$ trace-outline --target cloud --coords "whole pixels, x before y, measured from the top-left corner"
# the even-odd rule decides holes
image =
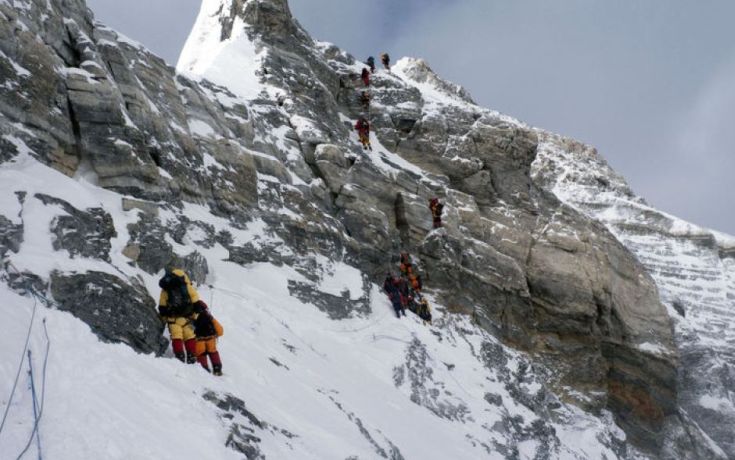
[[[731,60],[723,64],[701,88],[691,109],[675,117],[672,121],[668,147],[659,166],[661,174],[651,183],[660,191],[652,201],[656,204],[668,209],[678,209],[681,216],[706,226],[732,231],[735,226],[735,215],[732,211],[732,203],[735,198],[735,182],[732,175],[735,170],[735,53]]]

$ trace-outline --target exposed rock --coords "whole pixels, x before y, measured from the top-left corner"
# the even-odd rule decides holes
[[[9,251],[17,252],[20,250],[20,246],[23,240],[23,227],[22,223],[18,224],[15,224],[4,216],[0,215],[0,259]]]
[[[21,295],[35,295],[44,297],[48,288],[48,283],[39,276],[33,273],[26,271],[19,273],[6,265],[4,268],[7,273],[8,281],[8,286],[13,290]]]
[[[67,250],[72,258],[78,255],[82,257],[96,258],[110,262],[111,239],[117,235],[112,218],[103,208],[90,208],[85,211],[78,210],[65,201],[48,195],[38,194],[34,196],[46,205],[55,205],[60,207],[67,215],[57,215],[51,223],[51,231],[56,237],[53,241],[54,250]]]
[[[10,160],[16,156],[19,152],[15,144],[9,141],[3,137],[0,137],[0,164]]]
[[[351,294],[349,290],[344,291],[340,297],[332,294],[320,291],[318,287],[311,284],[289,280],[288,285],[290,294],[303,302],[313,304],[322,311],[328,314],[331,319],[336,320],[346,319],[354,315],[367,315],[371,312],[370,305],[370,284],[369,279],[363,278],[363,295],[356,300],[351,300]]]
[[[158,205],[154,203],[126,198],[122,198],[122,207],[124,211],[130,211],[134,209],[138,209],[155,217],[158,217],[159,213],[159,209]]]
[[[430,358],[425,347],[419,340],[414,338],[408,347],[406,354],[406,363],[402,368],[394,369],[394,380],[397,386],[402,386],[404,382],[404,371],[406,383],[410,385],[411,395],[411,401],[426,408],[439,417],[450,420],[463,422],[470,413],[469,408],[462,402],[457,400],[451,394],[443,390],[443,384],[434,380],[432,368],[427,362]]]
[[[135,261],[142,269],[151,274],[156,274],[163,270],[174,258],[173,247],[166,240],[167,229],[161,223],[158,219],[146,214],[141,214],[137,223],[128,225],[128,230],[130,237],[126,250],[127,256]]]
[[[661,297],[673,319],[674,337],[680,356],[679,368],[674,377],[670,371],[662,372],[670,378],[663,384],[673,387],[676,379],[679,414],[686,413],[685,417],[674,414],[665,421],[666,439],[664,446],[692,446],[688,453],[682,451],[667,455],[671,458],[718,458],[700,453],[709,450],[709,443],[702,443],[702,430],[732,458],[735,454],[735,447],[731,435],[721,428],[734,424],[735,414],[731,404],[722,404],[714,411],[708,402],[726,400],[735,379],[735,356],[732,352],[732,345],[735,341],[735,330],[729,314],[735,293],[735,285],[731,281],[734,266],[721,258],[722,248],[728,246],[728,241],[708,231],[654,210],[633,193],[623,177],[614,172],[594,148],[561,136],[540,132],[541,142],[538,157],[533,166],[534,180],[555,193],[561,200],[600,220],[624,245],[634,253],[653,277]],[[631,386],[620,395],[629,400],[635,393],[635,386]],[[654,358],[645,369],[660,370]],[[643,347],[656,352],[657,346],[643,343]],[[629,267],[623,266],[618,272],[627,274]],[[657,391],[651,394],[656,398],[665,392]]]
[[[381,458],[392,460],[405,460],[397,446],[377,430],[386,443],[388,448],[382,446],[376,439],[376,435],[372,434],[363,421],[355,414],[345,409],[343,405],[339,402],[333,394],[327,394],[328,393],[320,389],[320,393],[326,394],[338,409],[345,414],[348,419],[354,424],[361,434],[372,446],[376,454]]]
[[[225,443],[226,446],[244,455],[249,460],[262,460],[266,458],[260,449],[260,445],[262,441],[260,433],[279,436],[288,439],[296,438],[296,435],[261,420],[248,410],[244,401],[229,394],[220,395],[212,391],[208,391],[202,396],[205,400],[215,405],[220,410],[220,416],[229,426],[229,434]]]
[[[137,283],[131,284],[117,277],[102,272],[89,272],[82,274],[69,274],[52,272],[50,286],[51,293],[60,310],[68,311],[89,325],[93,332],[103,341],[124,343],[140,353],[153,353],[160,355],[165,351],[168,341],[162,336],[164,325],[156,310],[156,304],[143,286]]]
[[[170,268],[179,268],[185,271],[193,283],[198,284],[204,284],[209,270],[206,258],[200,253],[195,251],[183,257],[174,254],[172,261],[168,264]]]

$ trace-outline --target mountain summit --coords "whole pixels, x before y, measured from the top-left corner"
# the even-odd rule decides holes
[[[56,458],[269,458],[733,458],[735,447],[727,428],[735,418],[732,392],[735,337],[731,320],[735,281],[735,242],[649,208],[592,148],[476,105],[465,89],[436,75],[424,60],[406,58],[361,80],[364,64],[332,44],[314,41],[292,17],[286,0],[205,0],[175,71],[140,45],[95,21],[82,0],[0,0],[0,287],[9,324],[33,324],[33,311],[45,315],[54,349],[85,351],[48,354],[48,400],[40,426],[46,454]],[[172,359],[157,309],[158,279],[169,265],[185,269],[227,332],[220,342],[225,374],[220,380]],[[397,273],[399,253],[410,251],[435,314],[431,326],[412,316],[396,319],[381,285],[387,271]],[[14,423],[0,433],[2,450],[21,451],[33,429],[32,397],[22,394],[4,405]],[[2,381],[12,382],[26,330],[20,325],[3,337]],[[360,117],[370,122],[372,151],[361,148],[353,126]],[[435,228],[428,205],[433,197],[445,204],[441,228]],[[40,354],[46,339],[39,325],[30,331],[31,347]],[[69,447],[66,439],[85,439]]]

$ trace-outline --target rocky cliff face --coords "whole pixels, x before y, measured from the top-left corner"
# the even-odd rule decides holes
[[[733,251],[735,239],[693,225],[654,209],[633,193],[623,178],[614,172],[592,147],[548,133],[539,133],[542,140],[536,162],[533,166],[533,178],[543,187],[553,191],[561,200],[604,223],[637,257],[653,277],[659,289],[660,295],[674,321],[676,342],[681,361],[677,376],[679,392],[679,412],[681,417],[691,417],[731,457],[735,456],[730,427],[735,421],[735,407],[732,396],[735,364],[735,329],[732,319],[735,296],[735,279]]]
[[[88,323],[103,340],[123,341],[144,352],[162,352],[161,328],[144,287],[167,264],[183,265],[202,283],[219,260],[247,268],[259,263],[288,268],[304,279],[287,283],[290,295],[315,306],[334,320],[371,313],[371,282],[379,282],[402,249],[414,253],[430,294],[453,315],[469,315],[476,326],[524,352],[541,368],[547,393],[516,394],[542,421],[553,417],[546,405],[568,404],[595,415],[610,410],[632,444],[654,455],[692,457],[723,455],[706,437],[717,439],[717,415],[681,412],[695,394],[685,375],[695,369],[679,334],[674,336],[670,315],[660,300],[656,280],[667,302],[670,290],[631,243],[589,210],[583,197],[577,201],[555,187],[554,156],[548,145],[564,145],[559,139],[474,104],[467,92],[435,75],[424,61],[407,59],[373,77],[370,116],[374,129],[373,152],[362,152],[350,127],[362,112],[358,99],[360,63],[334,46],[313,41],[292,18],[285,0],[206,0],[176,71],[138,45],[96,22],[81,0],[0,1],[0,129],[3,148],[0,160],[9,165],[35,160],[85,184],[64,191],[46,190],[42,183],[5,185],[0,225],[0,253],[6,258],[5,271],[26,285],[33,279],[54,303]],[[394,386],[410,388],[410,399],[440,418],[465,423],[472,421],[470,405],[438,399],[424,344],[411,341],[403,364],[395,368]],[[522,439],[544,439],[535,452],[558,456],[571,447],[541,424],[532,429],[508,417],[505,430],[513,435],[493,445],[511,457]],[[336,261],[359,268],[359,295],[336,295],[318,287]],[[473,356],[510,386],[519,375],[506,372],[504,352],[485,351],[491,342],[485,340],[482,354],[473,348]],[[432,230],[427,201],[437,195],[445,204],[445,228]],[[119,314],[137,321],[97,322],[100,305],[112,312],[121,297],[130,308]],[[41,238],[27,229],[41,226],[53,234],[51,252],[31,247]],[[80,186],[104,189],[98,200],[73,197]],[[386,458],[403,458],[394,443],[378,445],[375,452]],[[70,294],[87,288],[89,301],[71,305]],[[48,221],[33,210],[50,205],[56,217]],[[606,169],[599,180],[617,183],[617,175]],[[94,270],[80,270],[80,259],[93,260]],[[585,186],[586,175],[564,179]],[[344,412],[340,398],[330,395],[332,402]],[[359,414],[344,413],[362,427]],[[487,392],[486,402],[496,405],[497,397]]]

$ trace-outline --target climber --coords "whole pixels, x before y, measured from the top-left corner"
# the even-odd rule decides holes
[[[406,279],[402,277],[399,277],[396,282],[398,290],[400,294],[400,298],[401,304],[404,309],[408,308],[413,302],[413,294]]]
[[[430,200],[429,205],[432,214],[433,220],[433,228],[438,228],[442,227],[442,214],[444,205],[440,202],[438,198],[435,197]]]
[[[432,324],[432,318],[431,309],[429,305],[427,300],[423,296],[419,296],[419,299],[416,311],[416,313],[421,319],[430,324]]]
[[[390,72],[390,58],[388,54],[386,53],[382,53],[380,57],[381,57],[381,61],[385,69],[389,71],[387,72]]]
[[[370,125],[368,121],[364,117],[360,117],[355,125],[355,129],[358,133],[359,139],[363,147],[366,151],[367,149],[372,150],[370,139]]]
[[[180,269],[167,270],[159,282],[161,290],[158,310],[161,317],[168,325],[173,351],[176,358],[183,362],[196,363],[196,338],[191,321],[191,316],[194,311],[194,305],[201,302],[197,293],[185,272]]]
[[[403,276],[409,277],[413,272],[413,267],[411,262],[410,253],[403,251],[400,254],[400,271]]]
[[[375,60],[373,56],[369,56],[366,62],[367,65],[369,66],[371,73],[374,73],[376,69],[375,62]]]
[[[223,329],[219,322],[212,316],[204,302],[201,301],[194,305],[194,319],[193,324],[196,337],[196,354],[197,360],[203,368],[210,372],[207,356],[212,361],[212,372],[214,376],[222,376],[222,362],[217,347],[217,338],[223,335]]]
[[[422,283],[421,276],[413,272],[412,272],[408,274],[408,280],[410,285],[412,289],[418,293],[419,292],[420,292],[423,286]]]
[[[383,286],[384,291],[386,292],[390,300],[395,312],[397,317],[400,318],[402,312],[404,317],[406,315],[405,310],[403,306],[402,297],[399,290],[398,285],[398,279],[394,277],[389,273],[387,273]]]
[[[362,91],[360,95],[359,100],[362,106],[365,111],[369,111],[371,97],[368,91]]]
[[[370,85],[370,73],[368,69],[364,67],[361,74],[361,78],[365,87],[369,87]]]

